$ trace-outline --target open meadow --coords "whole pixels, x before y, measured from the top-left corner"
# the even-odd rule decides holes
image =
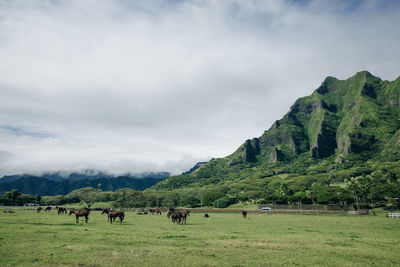
[[[204,218],[202,213],[193,213],[188,218],[187,225],[174,225],[166,217],[165,212],[161,215],[137,215],[133,212],[127,212],[122,226],[118,220],[113,224],[108,223],[106,216],[97,211],[92,211],[86,225],[82,217],[77,225],[74,216],[58,215],[54,209],[49,214],[43,211],[39,214],[34,210],[14,209],[15,213],[0,213],[0,266],[267,266],[293,265],[310,266],[365,266],[370,265],[389,266],[400,265],[400,219],[387,219],[382,213],[377,216],[272,214],[249,214],[246,220],[238,213],[210,213],[210,218]]]

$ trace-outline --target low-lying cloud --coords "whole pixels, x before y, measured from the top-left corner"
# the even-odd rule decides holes
[[[4,1],[0,5],[0,174],[39,173],[46,171],[75,171],[93,169],[117,173],[165,170],[178,173],[189,168],[197,162],[230,154],[246,139],[258,136],[285,113],[296,98],[310,94],[328,75],[344,79],[361,70],[368,70],[384,79],[393,80],[400,75],[399,29],[400,5],[395,1],[329,1],[161,1]]]

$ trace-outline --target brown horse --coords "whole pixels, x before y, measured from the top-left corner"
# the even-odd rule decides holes
[[[102,214],[101,212],[102,216],[103,214],[107,214],[107,216],[109,212],[114,210],[110,209],[112,208],[103,208],[102,210]],[[109,221],[110,217],[108,215],[107,217],[107,221]],[[114,220],[115,222],[115,217]]]
[[[156,215],[159,215],[157,214],[161,215],[162,214],[160,209],[158,208],[151,209],[153,208],[149,209],[149,211],[153,216],[155,212]]]
[[[181,213],[181,215],[182,225],[183,223],[187,224],[186,223],[187,216],[190,216],[190,212],[191,211],[187,210]]]
[[[247,217],[247,211],[242,211],[242,215],[244,219],[245,218]]]
[[[88,223],[88,218],[90,211],[90,209],[86,208],[82,210],[75,210],[71,209],[69,215],[74,214],[75,214],[76,218],[76,223],[79,223],[79,217],[85,217],[85,223]]]
[[[45,208],[45,212],[51,211],[51,207],[49,206]]]
[[[37,209],[37,213],[40,213],[42,209],[42,207],[38,207]]]
[[[108,220],[110,221],[111,225],[114,220],[115,222],[115,218],[119,217],[120,221],[120,224],[122,224],[122,222],[125,216],[125,213],[122,211],[116,211],[110,210],[108,213]]]
[[[58,214],[63,214],[63,213],[67,214],[67,209],[63,207],[60,207],[56,206],[56,208],[58,212]]]

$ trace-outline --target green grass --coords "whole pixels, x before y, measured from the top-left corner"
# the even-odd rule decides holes
[[[228,206],[227,209],[239,209],[254,210],[258,210],[260,209],[259,205],[248,202],[242,202],[234,204]]]
[[[127,212],[126,219],[122,225],[118,223],[111,225],[106,221],[106,217],[97,212],[91,213],[89,223],[85,224],[82,219],[77,225],[73,216],[58,215],[54,212],[37,214],[34,210],[14,209],[17,213],[7,215],[0,210],[0,266],[269,266],[293,265],[310,266],[359,266],[374,265],[385,266],[400,265],[398,254],[400,250],[400,220],[385,218],[382,213],[377,216],[322,215],[258,214],[249,214],[246,220],[239,214],[221,214],[211,213],[207,220],[201,213],[194,213],[188,219],[188,225],[173,225],[165,216],[147,215],[139,216],[132,212]]]

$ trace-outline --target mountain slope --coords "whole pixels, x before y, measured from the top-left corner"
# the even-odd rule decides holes
[[[268,198],[272,195],[283,194],[290,197],[300,190],[311,190],[314,184],[330,186],[335,183],[348,183],[349,179],[359,176],[378,177],[374,173],[382,168],[391,173],[399,171],[400,147],[400,77],[393,81],[384,81],[363,70],[346,80],[340,80],[328,76],[319,87],[309,96],[298,99],[283,118],[277,121],[259,137],[247,140],[232,154],[224,158],[215,159],[203,165],[192,173],[171,177],[154,186],[153,189],[164,190],[203,187],[225,188],[226,195],[237,195],[241,191],[252,192],[253,198]],[[286,191],[291,184],[296,184],[296,189]]]
[[[108,177],[102,178],[88,179],[88,178],[76,180],[72,179],[54,180],[50,180],[45,178],[26,175],[24,175],[20,178],[12,181],[0,183],[0,193],[4,193],[13,189],[16,189],[22,193],[42,195],[65,195],[76,189],[87,187],[100,188],[105,191],[113,191],[120,188],[129,188],[137,190],[144,190],[163,180],[166,176],[160,176],[151,177],[147,176],[143,178],[138,178],[126,176],[121,176],[113,178]]]

